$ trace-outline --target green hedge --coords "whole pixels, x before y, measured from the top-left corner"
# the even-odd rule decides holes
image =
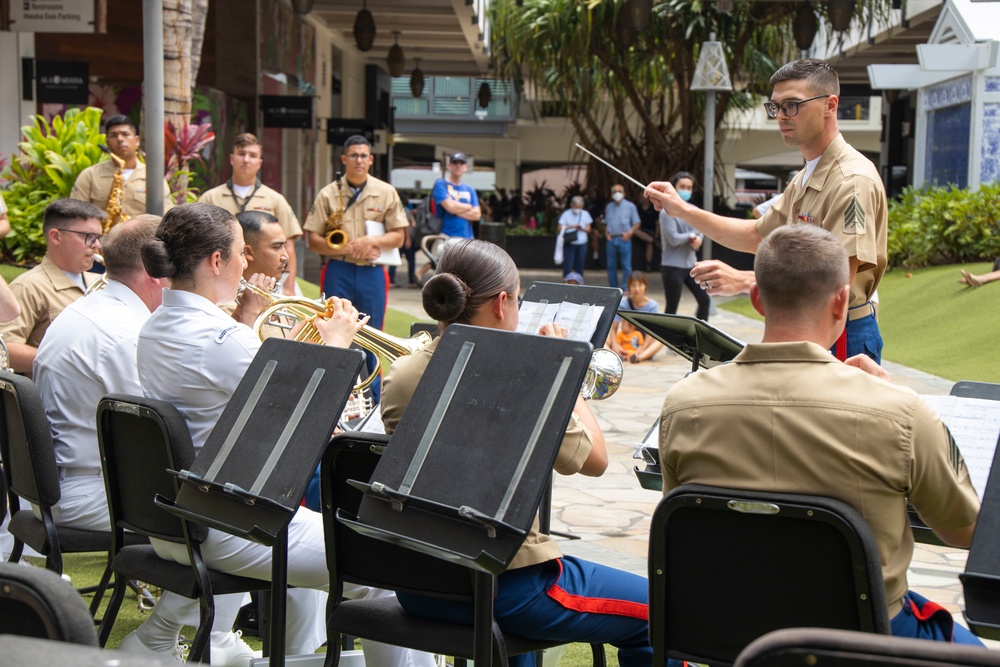
[[[908,186],[897,200],[890,202],[888,217],[888,254],[889,266],[915,267],[986,260],[1000,257],[1000,182],[995,182],[976,189],[961,190],[949,186],[917,188]]]

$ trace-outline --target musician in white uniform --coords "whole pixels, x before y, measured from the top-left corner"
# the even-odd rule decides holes
[[[243,233],[234,216],[216,206],[193,204],[175,208],[166,214],[155,237],[143,247],[143,262],[149,275],[172,278],[172,288],[163,291],[163,303],[141,329],[137,353],[140,382],[145,396],[174,403],[187,421],[195,448],[203,446],[261,344],[250,328],[229,318],[216,306],[234,295],[245,266]],[[298,588],[289,591],[286,644],[287,655],[314,652],[325,640],[325,592],[329,585],[321,514],[300,507],[288,527],[288,583]],[[216,570],[267,580],[271,577],[271,549],[213,529],[201,547],[206,564]],[[363,322],[349,301],[334,298],[332,317],[315,322],[325,343],[346,348]],[[366,663],[372,667],[431,666],[432,656],[372,642],[364,642]],[[164,558],[187,563],[186,548],[153,539],[154,549]],[[392,594],[356,586],[349,594],[353,597]],[[258,304],[244,303],[244,308],[263,308],[263,300],[253,295]]]
[[[163,281],[149,276],[143,268],[140,254],[143,243],[154,236],[160,217],[144,214],[114,226],[105,239],[102,248],[108,276],[107,287],[71,304],[53,321],[39,347],[32,369],[51,429],[60,482],[61,500],[52,510],[56,525],[88,530],[110,530],[109,515],[97,440],[96,403],[107,393],[142,394],[136,367],[136,344],[141,326],[160,304]],[[143,626],[123,641],[121,650],[167,660],[182,654],[177,644],[177,632],[181,626],[199,624],[198,602],[166,591]],[[255,654],[240,638],[232,635],[231,627],[244,595],[216,596],[216,628],[211,637],[213,665],[247,665]]]

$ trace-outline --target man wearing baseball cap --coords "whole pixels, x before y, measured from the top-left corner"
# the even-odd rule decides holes
[[[479,221],[482,216],[477,194],[474,188],[460,182],[467,168],[467,159],[465,153],[457,152],[451,155],[447,168],[448,176],[437,180],[433,189],[433,197],[443,221],[441,233],[448,236],[470,238],[474,237],[471,223]]]

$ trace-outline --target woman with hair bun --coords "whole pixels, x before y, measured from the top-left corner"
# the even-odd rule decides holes
[[[529,638],[570,642],[609,643],[619,648],[619,663],[624,667],[649,667],[653,655],[648,640],[648,582],[642,577],[561,554],[557,544],[547,535],[539,533],[537,520],[505,573],[500,575],[494,603],[495,618],[503,631]],[[439,262],[437,272],[424,286],[422,294],[425,311],[437,320],[440,331],[455,323],[514,331],[518,323],[519,278],[515,264],[502,248],[486,241],[466,239],[447,247]],[[608,464],[603,433],[586,403],[579,397],[553,468],[561,474],[602,475]],[[396,360],[385,379],[382,396],[382,416],[387,433],[394,431],[440,339],[419,352]],[[400,592],[397,599],[408,612],[417,616],[470,624],[473,617],[471,605],[440,601]],[[550,323],[537,333],[566,337],[566,330]],[[511,657],[510,665],[530,665],[533,658],[529,655]]]
[[[232,214],[218,207],[197,203],[176,207],[167,212],[157,229],[155,238],[144,244],[142,255],[147,272],[154,277],[171,277],[173,287],[164,290],[162,304],[152,315],[140,331],[137,352],[139,378],[145,396],[174,404],[187,421],[195,449],[202,448],[262,343],[250,327],[227,316],[216,304],[232,300],[246,265],[242,229]],[[326,640],[325,593],[330,587],[321,514],[300,506],[288,527],[288,584],[297,588],[288,591],[286,655],[312,653]],[[201,549],[206,565],[224,572],[266,580],[271,578],[271,548],[211,529]],[[325,344],[347,348],[363,322],[349,300],[333,298],[331,318],[315,321]],[[430,655],[372,642],[364,642],[366,663],[376,667],[431,667]],[[154,540],[150,541],[160,557],[183,563],[189,562],[185,546]],[[349,597],[382,596],[392,593],[359,586],[348,592]],[[248,319],[261,309],[264,300],[253,296],[244,305]]]

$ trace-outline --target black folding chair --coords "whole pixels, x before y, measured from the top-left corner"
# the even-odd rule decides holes
[[[739,656],[735,667],[930,667],[943,666],[966,667],[1000,667],[1000,653],[978,647],[917,639],[894,637],[883,637],[861,632],[813,628],[795,628],[772,632],[754,641]]]
[[[46,568],[58,574],[63,573],[63,553],[106,552],[111,551],[111,534],[107,531],[84,530],[55,525],[52,515],[52,506],[58,504],[61,494],[52,438],[44,407],[38,392],[32,381],[24,377],[9,373],[0,378],[0,398],[3,404],[0,431],[0,457],[3,461],[8,504],[11,516],[8,530],[15,539],[8,561],[14,563],[20,561],[25,543],[46,557]],[[106,569],[100,586],[80,589],[81,593],[95,592],[90,607],[92,615],[96,614],[110,575],[110,569]],[[19,497],[38,507],[41,519],[30,509],[20,509]],[[138,544],[146,540],[132,535],[128,542]]]
[[[734,490],[686,484],[664,496],[653,515],[649,548],[650,630],[654,665],[664,665],[667,657],[714,665],[731,665],[750,642],[770,631],[791,627],[825,627],[888,634],[890,629],[878,548],[869,526],[853,508],[839,501],[822,497]]]
[[[177,493],[177,479],[166,471],[189,469],[195,455],[187,425],[178,410],[169,403],[133,396],[110,394],[101,399],[97,409],[98,434],[110,513],[113,527],[111,568],[115,574],[115,586],[100,631],[101,646],[106,643],[124,596],[128,579],[136,579],[186,597],[199,600],[201,611],[200,624],[189,653],[189,662],[209,662],[209,637],[215,613],[213,595],[248,592],[268,588],[269,582],[210,570],[202,559],[200,545],[208,535],[208,529],[181,519],[154,505],[156,494],[172,499]],[[190,566],[160,558],[150,545],[125,546],[125,530],[141,535],[187,546]]]
[[[471,615],[467,625],[420,618],[407,613],[395,598],[342,600],[344,583],[352,583],[434,597],[474,605],[473,573],[469,568],[360,534],[341,523],[337,517],[356,515],[362,499],[362,492],[348,484],[348,480],[369,480],[388,440],[387,436],[353,432],[335,437],[324,454],[321,465],[322,496],[327,556],[331,582],[328,611],[328,649],[326,666],[333,667],[339,663],[340,647],[334,636],[339,633],[433,653],[453,656],[462,664],[473,657],[474,624]],[[490,614],[494,644],[494,657],[527,653],[559,646],[562,642],[532,640],[501,632]],[[600,667],[605,664],[603,645],[593,644],[592,648],[594,665]]]
[[[48,570],[9,563],[0,563],[0,633],[97,646],[98,642],[92,617],[79,594],[57,574]]]

